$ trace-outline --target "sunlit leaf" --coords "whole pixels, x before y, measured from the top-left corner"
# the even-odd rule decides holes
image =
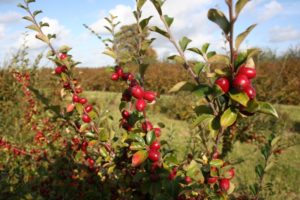
[[[252,24],[254,25],[249,26],[245,31],[238,35],[236,39],[235,48],[238,49],[240,45],[245,39],[248,35],[256,26],[256,24]]]
[[[208,19],[212,21],[218,25],[223,31],[226,35],[229,33],[230,29],[230,24],[228,20],[222,11],[215,9],[210,9],[208,13]]]

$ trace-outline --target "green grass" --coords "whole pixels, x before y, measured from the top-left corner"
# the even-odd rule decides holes
[[[283,154],[279,156],[277,163],[268,173],[265,180],[272,180],[273,189],[277,195],[269,198],[274,200],[283,199],[289,200],[296,199],[300,199],[300,189],[298,181],[300,178],[300,146],[296,145],[286,150]],[[255,174],[254,167],[263,160],[258,148],[254,145],[237,142],[234,145],[233,151],[228,158],[235,160],[241,158],[246,159],[241,163],[236,165],[236,172],[237,176],[234,180],[239,191],[249,191],[248,186],[258,180]],[[177,151],[182,158],[186,149],[187,141],[191,133],[189,123],[185,121],[171,119],[163,114],[150,112],[148,118],[155,124],[158,122],[163,122],[166,126],[163,130],[163,139],[167,139]],[[106,108],[107,112],[117,121],[121,118],[118,110],[118,106],[120,102],[121,94],[117,93],[101,92],[86,92],[85,94],[93,101],[103,108]],[[276,107],[281,113],[285,113],[292,121],[292,123],[296,122],[300,122],[300,106],[276,105]],[[290,136],[299,138],[299,133],[294,133],[289,130],[286,130],[281,134],[285,137]],[[157,101],[176,101],[175,97],[169,96],[163,96]]]

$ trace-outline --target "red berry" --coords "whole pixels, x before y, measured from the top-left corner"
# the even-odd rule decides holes
[[[123,110],[122,113],[122,117],[125,119],[129,119],[130,115],[130,112],[126,110]]]
[[[117,66],[116,68],[115,66],[115,72],[119,75],[117,76],[122,77],[123,73],[123,71],[121,67]]]
[[[86,153],[87,152],[88,142],[84,141],[83,143],[82,141],[81,150]]]
[[[212,158],[214,159],[218,159],[220,154],[219,153],[218,151],[215,151],[213,154]]]
[[[66,71],[66,67],[64,66],[57,66],[55,69],[55,73],[59,75],[60,74]]]
[[[134,86],[131,90],[131,92],[132,96],[138,99],[139,99],[143,98],[144,92],[142,88],[143,87],[141,87],[138,85]]]
[[[136,102],[135,106],[137,111],[141,112],[144,111],[147,105],[147,103],[142,99],[138,99]]]
[[[81,98],[80,101],[80,103],[84,105],[85,104],[89,101],[85,98]]]
[[[83,92],[82,88],[80,87],[76,87],[75,90],[76,93],[78,94]]]
[[[223,180],[222,178],[219,182],[219,185],[221,189],[221,190],[226,191],[228,191],[230,187],[230,180],[225,178]]]
[[[159,161],[160,157],[160,152],[159,152],[155,150],[150,150],[149,153],[148,157],[151,161],[155,162]]]
[[[82,121],[86,123],[90,123],[91,121],[91,117],[90,119],[89,115],[85,114],[83,114],[82,119]]]
[[[150,132],[153,128],[153,126],[152,123],[150,121],[146,121],[142,123],[142,129],[146,134],[149,130]]]
[[[159,142],[158,141],[154,141],[150,146],[150,150],[154,150],[158,151],[160,148],[161,147]]]
[[[246,75],[240,74],[238,74],[233,81],[233,86],[237,89],[241,91],[242,91],[251,84],[250,83],[250,82]]]
[[[122,126],[125,130],[130,131],[132,130],[132,126],[127,122],[126,122],[122,124]]]
[[[117,73],[113,73],[111,76],[111,80],[116,81],[119,79],[119,75]]]
[[[88,113],[92,111],[93,110],[93,106],[92,105],[88,105],[85,107],[85,111]]]
[[[63,60],[67,58],[69,56],[67,54],[63,53],[60,55],[60,60]]]
[[[94,168],[95,161],[93,159],[89,158],[87,160],[89,164],[89,166],[90,168]]]
[[[156,97],[156,93],[151,91],[145,91],[143,95],[143,98],[148,101],[150,102],[154,101]]]
[[[251,100],[255,98],[256,96],[256,91],[250,84],[248,87],[244,88],[244,91]]]
[[[188,184],[190,184],[192,181],[191,177],[187,176],[185,178],[185,182]]]
[[[80,102],[80,97],[78,95],[74,94],[73,97],[73,102],[78,103]]]
[[[248,79],[252,79],[256,77],[256,70],[253,68],[245,67],[244,65],[240,67],[238,73],[238,74],[242,74],[246,76],[247,76]]]
[[[229,169],[226,173],[226,178],[231,179],[234,177],[235,173],[235,172],[234,168]]]
[[[218,178],[216,177],[209,177],[207,180],[208,185],[209,184],[213,184],[217,182]]]
[[[158,126],[158,128],[154,128],[154,132],[156,137],[160,137],[161,135],[161,130]]]
[[[128,81],[132,81],[134,79],[134,75],[130,73],[129,72],[127,79]]]
[[[63,84],[63,87],[66,89],[71,89],[70,83],[66,82]]]
[[[218,85],[223,92],[226,93],[229,91],[230,85],[230,84],[228,79],[223,77],[224,78],[220,78],[215,81],[215,84]]]

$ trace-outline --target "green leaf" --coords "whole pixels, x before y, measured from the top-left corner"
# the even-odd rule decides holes
[[[235,188],[235,184],[230,181],[230,186],[227,192],[226,192],[228,195],[234,192]]]
[[[193,120],[192,127],[195,127],[202,123],[204,121],[210,119],[212,120],[215,116],[211,114],[203,114],[199,115],[194,121]]]
[[[152,26],[151,28],[150,26],[150,30],[154,32],[158,33],[168,38],[170,37],[169,34],[165,31],[156,26]]]
[[[48,37],[43,34],[38,34],[37,33],[36,38],[46,43],[49,43],[49,41]]]
[[[246,52],[242,52],[238,53],[238,55],[234,62],[235,69],[238,69],[239,66],[246,62],[248,56]]]
[[[262,177],[264,173],[264,169],[262,165],[258,165],[255,167],[255,171],[257,175],[261,178]]]
[[[202,53],[206,53],[210,45],[209,43],[205,43],[205,45],[204,43],[201,49]]]
[[[129,134],[127,139],[128,139],[139,142],[141,145],[145,146],[146,145],[145,141],[141,135],[137,133],[132,133],[130,134]]]
[[[194,67],[195,72],[196,74],[200,74],[205,66],[205,63],[203,62],[197,62]]]
[[[219,168],[223,166],[224,163],[225,162],[219,159],[214,159],[212,160],[211,160],[209,164],[211,165],[209,166],[211,166]]]
[[[239,15],[241,11],[244,7],[249,1],[250,0],[238,0],[236,3],[235,8],[236,16],[238,16]]]
[[[221,126],[226,128],[227,127],[228,127],[234,124],[237,118],[238,114],[238,112],[233,108],[231,107],[229,108],[222,114],[220,124],[221,122]]]
[[[22,17],[22,18],[31,22],[33,22],[35,21],[31,18],[33,17],[27,16],[26,16]]]
[[[254,100],[250,101],[249,101],[247,106],[245,110],[248,112],[253,113],[254,113],[258,110],[259,106],[258,102]]]
[[[257,48],[250,48],[252,49],[248,49],[247,52],[247,57],[248,59],[258,55],[261,53],[261,49]]]
[[[161,14],[162,16],[162,11],[161,6],[162,6],[164,2],[161,0],[151,0],[152,3],[156,9],[160,16]]]
[[[188,45],[192,40],[191,40],[188,38],[184,36],[179,42],[179,44],[181,48],[182,51],[185,51]]]
[[[258,102],[259,106],[258,111],[259,112],[271,115],[277,118],[278,118],[278,114],[276,110],[272,105],[273,104],[271,104],[267,102]]]
[[[181,91],[193,91],[195,89],[196,85],[192,83],[186,81],[182,81],[178,83],[169,90],[169,94],[170,93]]]
[[[171,26],[174,20],[174,18],[167,16],[169,15],[164,15],[164,18],[166,22],[169,27]]]
[[[186,175],[192,178],[193,180],[201,182],[202,181],[204,181],[204,178],[201,170],[201,166],[195,161],[193,160],[186,166],[184,166],[184,170],[186,171]]]
[[[156,138],[154,131],[149,131],[146,136],[146,141],[148,145],[151,145],[154,141]]]
[[[223,31],[226,35],[229,33],[230,29],[230,24],[228,20],[222,11],[215,9],[210,9],[208,13],[208,19],[212,21],[218,25]]]
[[[26,4],[27,2],[28,4],[36,1],[34,0],[26,0]]]
[[[229,92],[230,98],[235,101],[246,107],[250,99],[249,98],[247,94],[243,92],[240,92],[236,90],[233,90]]]
[[[140,22],[139,24],[142,30],[144,30],[147,25],[149,24],[150,20],[153,16],[149,16],[151,17],[146,18],[141,21]]]
[[[25,10],[27,10],[27,6],[26,8],[23,4],[19,3],[17,6]]]
[[[214,117],[216,118],[213,118],[209,124],[209,128],[208,126],[211,135],[212,135],[213,138],[215,138],[220,128],[221,128],[220,123],[220,118],[218,117]]]
[[[194,48],[196,47],[192,48],[188,48],[187,50],[191,51],[202,56],[203,56],[203,55],[202,51],[198,48]]]
[[[142,150],[137,152],[133,155],[132,160],[132,166],[135,167],[139,166],[140,165],[146,160],[148,156],[148,152],[146,150]]]
[[[245,31],[237,36],[235,46],[236,49],[239,49],[240,44],[243,42],[248,35],[256,26],[256,24],[252,24],[254,25],[249,26]]]
[[[33,12],[33,16],[37,16],[39,14],[43,12],[41,10],[37,10]]]
[[[141,9],[145,3],[147,1],[145,0],[137,0],[137,6],[138,10],[142,10]]]
[[[40,31],[38,26],[34,24],[28,26],[25,28],[36,31],[37,32],[39,32]]]
[[[212,94],[213,90],[210,86],[203,84],[199,84],[201,85],[196,86],[193,92],[193,93],[199,97],[202,97]]]
[[[216,55],[211,56],[208,60],[209,63],[214,64],[220,64],[229,65],[230,61],[229,57],[225,55],[216,54]]]
[[[214,56],[215,54],[216,56],[216,52],[214,51],[209,52],[207,53],[207,57],[208,59]]]
[[[213,112],[213,111],[211,107],[207,105],[198,105],[200,106],[196,106],[194,109],[194,111],[197,115],[206,114],[211,114],[212,116]]]
[[[132,152],[133,151],[141,150],[145,149],[145,145],[141,145],[141,143],[136,142],[132,142],[129,148]]]

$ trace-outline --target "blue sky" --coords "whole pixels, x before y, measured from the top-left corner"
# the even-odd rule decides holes
[[[103,19],[109,12],[119,16],[119,20],[124,24],[132,23],[134,21],[131,13],[134,6],[134,0],[63,0],[38,0],[33,4],[33,8],[44,10],[39,19],[49,22],[52,27],[47,31],[57,33],[59,36],[55,44],[57,46],[65,44],[73,47],[72,53],[76,59],[82,62],[82,66],[99,67],[113,62],[111,59],[102,54],[104,47],[99,40],[88,32],[81,24],[85,23],[89,25],[98,32],[104,36],[108,34],[102,26],[106,24]],[[257,27],[248,38],[242,47],[247,47],[258,46],[262,48],[271,48],[280,54],[290,47],[300,47],[300,0],[252,0],[241,15],[236,28],[236,33],[241,32],[253,23],[258,23]],[[218,28],[206,19],[206,14],[209,8],[216,7],[226,9],[223,1],[217,0],[188,0],[184,2],[181,0],[168,0],[164,8],[166,14],[176,17],[172,29],[177,40],[186,35],[193,40],[192,46],[199,46],[205,42],[212,42],[212,48],[219,50],[224,46],[223,39]],[[21,0],[0,0],[0,63],[4,62],[24,41],[22,34],[26,31],[25,27],[28,23],[20,18],[26,13],[16,6]],[[163,58],[175,52],[173,48],[168,41],[155,34],[151,35],[158,38],[154,45],[158,53],[159,58]],[[27,39],[27,44],[31,47],[30,54],[32,56],[36,55],[39,51],[47,49],[39,41],[35,40],[31,32]],[[157,16],[153,8],[150,4],[146,4],[144,11],[144,17],[151,15]],[[155,16],[151,24],[161,26],[161,22]],[[193,58],[193,54],[188,56]]]

